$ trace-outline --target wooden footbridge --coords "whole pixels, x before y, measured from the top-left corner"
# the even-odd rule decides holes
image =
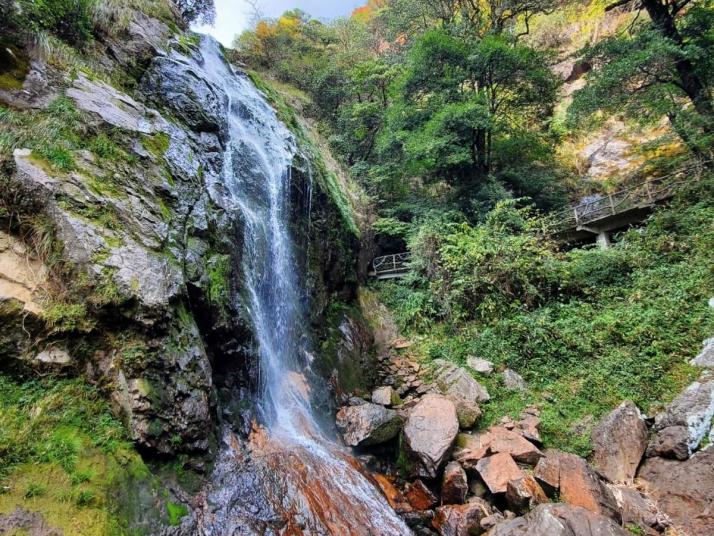
[[[642,222],[651,212],[655,206],[668,200],[682,187],[698,179],[705,163],[687,167],[667,175],[650,179],[614,193],[601,196],[593,200],[575,205],[570,208],[555,214],[553,223],[549,229],[550,234],[561,244],[590,241],[594,237],[600,247],[607,248],[610,243],[610,233]],[[377,257],[373,260],[370,275],[379,279],[403,278],[409,271],[410,252],[403,252]]]

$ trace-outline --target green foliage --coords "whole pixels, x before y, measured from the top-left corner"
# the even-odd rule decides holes
[[[496,377],[480,378],[492,394],[492,401],[485,406],[484,425],[497,420],[504,414],[516,416],[527,403],[541,406],[545,443],[584,455],[589,451],[589,431],[599,418],[626,398],[634,401],[650,415],[657,411],[695,377],[688,361],[698,350],[701,341],[714,330],[714,318],[706,302],[714,292],[710,250],[714,245],[711,223],[714,213],[710,195],[713,180],[710,176],[679,196],[673,207],[657,211],[643,229],[628,231],[608,250],[578,249],[563,253],[539,235],[538,218],[510,203],[501,204],[478,226],[426,224],[418,239],[411,240],[416,275],[399,282],[379,284],[380,296],[406,331],[423,335],[416,351],[426,359],[444,358],[463,363],[470,354],[491,360],[499,367],[510,367],[524,376],[530,388],[524,394],[505,390]]]
[[[227,307],[227,302],[230,298],[230,287],[231,259],[230,255],[214,255],[209,260],[207,265],[208,285],[208,296],[211,303],[223,310]]]
[[[107,453],[112,453],[127,445],[128,440],[123,427],[111,414],[108,404],[97,390],[78,380],[55,380],[51,379],[27,381],[20,383],[0,375],[0,478],[5,477],[16,465],[28,463],[57,463],[66,473],[72,473],[75,469],[83,447],[86,443]]]
[[[47,491],[47,487],[45,485],[41,484],[30,483],[27,487],[24,494],[24,499],[29,499],[40,496],[45,495]]]
[[[34,38],[43,32],[51,33],[71,45],[78,46],[83,46],[91,39],[93,26],[92,19],[92,8],[96,0],[19,0],[14,2],[4,2],[3,8],[4,22],[1,32],[16,32],[20,31]]]
[[[93,325],[85,305],[80,303],[51,302],[48,306],[43,309],[42,315],[49,328],[55,332],[88,331]]]
[[[155,156],[162,159],[169,147],[170,141],[169,136],[164,133],[160,132],[150,136],[145,136],[143,142],[144,147]]]

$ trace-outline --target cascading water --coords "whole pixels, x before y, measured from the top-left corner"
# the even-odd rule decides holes
[[[285,512],[288,519],[279,534],[393,535],[411,534],[409,530],[390,508],[383,497],[359,470],[357,462],[323,434],[311,411],[309,389],[301,372],[301,336],[306,329],[305,316],[300,304],[300,288],[289,228],[289,210],[290,168],[297,149],[291,134],[249,79],[241,73],[235,73],[224,60],[218,42],[203,37],[201,74],[209,83],[225,93],[229,110],[227,139],[221,183],[233,208],[241,213],[244,224],[243,270],[249,311],[259,348],[262,381],[261,412],[266,430],[256,435],[251,452],[252,462],[263,467],[262,479],[272,481],[264,490],[275,510]],[[242,534],[239,529],[231,530],[230,534]]]

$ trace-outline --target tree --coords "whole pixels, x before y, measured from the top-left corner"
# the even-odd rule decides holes
[[[712,61],[714,54],[714,14],[709,0],[703,2],[651,0],[642,0],[637,9],[645,9],[651,20],[632,25],[630,32],[606,39],[585,51],[585,57],[594,67],[586,86],[576,94],[569,112],[571,123],[576,124],[597,110],[623,111],[630,116],[645,121],[657,121],[663,116],[668,117],[675,131],[695,154],[708,153],[711,141],[714,112],[711,99]],[[630,2],[619,2],[609,7],[621,5]]]
[[[548,60],[542,53],[499,36],[489,36],[472,43],[455,37],[444,30],[431,30],[423,35],[410,52],[405,73],[399,82],[397,101],[390,111],[390,134],[402,145],[406,172],[437,180],[448,180],[463,192],[464,188],[473,195],[486,181],[489,175],[496,172],[494,152],[508,140],[513,141],[526,132],[545,134],[552,110],[557,83],[547,66]]]

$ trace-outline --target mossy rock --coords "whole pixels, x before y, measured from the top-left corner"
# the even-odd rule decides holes
[[[17,90],[22,89],[24,81],[29,71],[29,59],[21,50],[14,46],[0,40],[0,90]]]

